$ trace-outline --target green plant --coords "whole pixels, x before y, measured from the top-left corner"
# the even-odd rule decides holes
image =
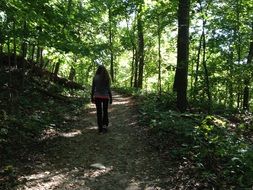
[[[252,185],[253,181],[251,180],[253,176],[249,177],[253,171],[252,165],[252,161],[249,162],[249,158],[252,157],[252,149],[250,145],[241,137],[236,136],[236,134],[230,132],[227,128],[226,123],[222,120],[214,116],[207,116],[200,125],[196,127],[193,136],[195,141],[194,150],[195,154],[194,161],[201,164],[205,167],[199,170],[207,170],[214,174],[216,179],[217,183],[222,183],[222,181],[226,181],[228,184],[230,183],[239,187],[248,187]],[[205,178],[205,174],[201,176]]]

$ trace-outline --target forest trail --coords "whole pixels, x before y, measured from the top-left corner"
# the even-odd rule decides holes
[[[34,156],[31,161],[35,164],[29,166],[23,165],[24,171],[19,179],[23,184],[18,186],[18,190],[152,190],[173,189],[172,185],[173,181],[171,176],[176,175],[170,167],[170,163],[160,159],[158,153],[149,146],[147,142],[147,136],[144,128],[138,125],[138,113],[133,99],[114,93],[113,103],[109,108],[109,117],[110,119],[109,132],[105,134],[98,134],[96,122],[96,112],[95,107],[92,103],[86,108],[69,116],[66,123],[67,131],[58,133],[52,130],[47,131],[41,144],[43,152],[41,156]]]

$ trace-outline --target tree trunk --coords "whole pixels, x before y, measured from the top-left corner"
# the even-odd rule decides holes
[[[0,68],[1,68],[3,64],[3,59],[2,61],[3,55],[3,43],[4,45],[3,35],[4,34],[0,33]]]
[[[243,101],[243,109],[248,110],[249,110],[249,91],[250,79],[252,78],[252,74],[251,73],[248,77],[246,74],[246,78],[244,80],[244,84]],[[248,57],[247,55],[247,65],[248,65],[252,64],[253,52],[253,41],[250,42]],[[253,39],[253,22],[252,25],[252,35],[251,33],[252,38],[250,39]]]
[[[138,64],[139,66],[138,61],[138,51],[136,48],[135,58],[135,62],[134,60],[135,65],[134,70],[135,68],[134,73],[134,87],[137,88],[138,88]]]
[[[9,74],[8,83],[9,99],[8,97],[9,104],[10,106],[9,107],[11,113],[13,110],[13,91],[12,93],[13,89],[12,91],[13,87],[12,83],[11,66],[11,58],[10,43],[10,36],[8,36],[7,46],[8,60]]]
[[[26,42],[26,36],[27,26],[26,21],[24,21],[23,32],[23,37],[21,46],[22,56],[21,64],[22,72],[21,90],[23,93],[25,81],[25,73],[26,69],[25,64],[25,58],[27,53]]]
[[[239,89],[237,95],[237,108],[240,109],[242,108],[242,100],[243,96],[242,91],[243,90],[240,86],[238,89]]]
[[[198,81],[199,69],[200,59],[202,44],[203,38],[203,34],[202,32],[199,42],[197,57],[196,68],[194,82],[194,87],[193,96],[193,100],[196,101],[196,96],[198,91],[197,86]]]
[[[132,55],[131,70],[131,74],[130,83],[130,87],[133,87],[134,74],[135,68],[134,69],[135,63],[134,65],[135,59],[135,49],[133,46],[132,51]]]
[[[132,54],[131,69],[130,85],[130,87],[133,87],[134,86],[135,74],[135,68],[136,52],[136,45],[134,41],[134,29],[133,31],[133,35],[131,32],[129,28],[129,26],[128,13],[126,12],[125,14],[127,26],[128,35],[129,35],[132,47],[131,46],[132,50]]]
[[[37,46],[36,58],[36,62],[38,66],[40,62],[40,48],[41,47]]]
[[[43,49],[41,46],[39,53],[39,62],[40,68],[43,68]]]
[[[190,0],[179,0],[178,19],[178,31],[177,52],[177,65],[173,89],[177,92],[177,108],[182,112],[186,111],[187,105],[188,105],[187,96],[188,71],[189,55],[189,18],[190,4]]]
[[[207,21],[203,21],[203,58],[202,62],[204,69],[205,79],[206,89],[205,87],[206,91],[206,92],[208,99],[208,113],[211,113],[212,101],[210,89],[209,77],[206,61],[206,45],[205,32],[204,28],[205,26],[205,22]]]
[[[72,67],[71,66],[70,73],[68,79],[71,81],[73,81],[75,77],[76,72],[74,68]]]
[[[13,63],[16,68],[17,64],[17,51],[16,36],[16,31],[15,33],[16,27],[16,22],[14,19],[13,24],[13,33],[14,31],[13,38],[13,46],[14,60],[13,59],[14,62]]]
[[[240,18],[241,8],[241,4],[240,0],[237,0],[236,3],[236,22],[237,20],[236,27],[236,31],[235,33],[237,41],[236,40],[237,44],[236,43],[237,50],[238,60],[237,60],[240,65],[241,59],[241,37],[240,28],[241,22]]]
[[[158,17],[158,32],[157,30],[158,34],[158,95],[161,96],[162,87],[161,82],[161,33],[160,18],[160,14]]]
[[[236,2],[236,28],[234,30],[235,39],[233,40],[235,41],[235,45],[237,53],[237,61],[239,65],[241,62],[241,34],[240,29],[241,21],[240,17],[241,9],[241,2],[242,1],[238,0]],[[237,93],[238,93],[238,107],[239,109],[242,105],[242,98],[243,94],[242,93],[242,89],[241,87],[242,83],[240,82],[241,83]]]
[[[112,18],[111,7],[109,7],[108,18],[109,16],[109,41],[110,57],[110,73],[112,82],[114,82],[114,61],[113,46],[113,41],[112,26]]]
[[[234,69],[233,62],[233,56],[234,58],[232,47],[230,51],[231,53],[228,54],[228,58],[227,62],[229,66],[229,74],[231,77],[229,81],[228,79],[228,90],[229,96],[228,105],[231,109],[233,107],[234,103],[234,98],[233,91],[234,93],[233,86],[233,79],[234,73],[233,69],[234,71],[233,67]]]
[[[28,22],[24,21],[23,30],[23,37],[21,46],[22,52],[22,57],[25,58],[26,58],[27,52],[27,43],[26,45],[27,32],[28,28],[27,27],[27,23]]]
[[[55,66],[54,73],[54,78],[58,78],[57,77],[59,70],[60,66],[60,62],[57,62]]]
[[[141,3],[139,6],[137,18],[137,22],[138,38],[138,58],[139,68],[138,83],[137,85],[139,89],[141,89],[143,85],[143,81],[144,63],[144,42],[143,29],[142,12],[142,8],[143,4]]]
[[[41,52],[40,47],[41,49],[40,44],[40,36],[42,31],[42,27],[40,26],[38,26],[38,30],[37,45],[36,60],[36,64],[39,65],[40,65],[40,50]]]
[[[31,60],[34,64],[34,58],[35,48],[35,44],[32,44],[31,56]]]

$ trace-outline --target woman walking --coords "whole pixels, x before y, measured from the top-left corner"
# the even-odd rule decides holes
[[[100,64],[93,79],[92,85],[91,98],[92,103],[95,103],[97,112],[97,119],[98,129],[99,133],[107,132],[107,128],[109,123],[108,114],[108,103],[112,104],[112,96],[110,86],[110,78],[108,72],[104,66]]]

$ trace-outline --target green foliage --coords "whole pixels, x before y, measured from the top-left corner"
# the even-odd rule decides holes
[[[149,131],[157,136],[154,142],[152,142],[159,150],[163,151],[167,147],[173,145],[177,146],[181,146],[181,144],[191,143],[192,141],[191,135],[193,130],[193,126],[195,122],[195,120],[188,119],[190,120],[185,119],[182,115],[175,111],[172,111],[176,109],[175,100],[175,95],[167,93],[169,94],[164,94],[159,97],[155,94],[149,94],[141,97],[140,100],[142,101],[141,106],[142,106],[140,111],[142,115],[140,119],[143,126],[148,126],[152,129]],[[181,150],[173,150],[175,158],[179,154],[181,154]],[[171,138],[168,138],[168,135],[171,135]]]
[[[135,52],[138,48],[138,43],[136,23],[139,1],[128,1],[120,0],[100,1],[96,0],[83,2],[78,0],[64,1],[57,0],[53,1],[46,0],[40,1],[10,1],[2,0],[0,11],[0,46],[3,47],[3,52],[8,52],[8,39],[10,39],[10,49],[11,53],[23,54],[21,44],[25,43],[27,47],[27,59],[36,58],[37,47],[42,47],[43,51],[43,59],[47,69],[53,71],[55,63],[61,62],[59,74],[68,78],[70,68],[74,68],[76,72],[75,81],[80,83],[89,84],[95,69],[94,60],[100,59],[106,66],[110,65],[112,52],[115,77],[117,83],[126,86],[130,86],[130,79],[135,66],[134,62]],[[189,82],[190,98],[205,106],[207,99],[203,63],[204,50],[210,83],[211,96],[215,98],[213,106],[222,104],[226,107],[233,108],[242,104],[242,98],[236,99],[237,95],[243,93],[244,79],[251,75],[252,66],[246,64],[251,35],[252,5],[247,1],[237,2],[230,0],[225,3],[216,0],[214,1],[193,1],[191,8],[190,49]],[[162,90],[171,90],[174,78],[174,70],[168,69],[176,65],[177,21],[178,1],[161,0],[157,1],[146,1],[142,13],[144,32],[145,55],[144,86],[148,91],[158,91],[158,36],[160,40],[161,66],[161,82]],[[206,47],[205,51],[200,45],[202,30],[205,30]],[[112,13],[109,19],[109,9]],[[200,24],[206,21],[204,27]],[[197,64],[199,60],[199,66],[197,72]]]
[[[142,93],[143,92],[139,89],[132,87],[123,87],[125,88],[119,87],[113,87],[113,91],[114,90],[120,93],[127,95],[129,95],[137,97],[141,95]]]
[[[210,187],[225,188],[231,187],[242,188],[250,188],[253,184],[253,164],[252,160],[253,153],[252,144],[242,135],[244,130],[248,131],[245,125],[245,119],[250,117],[243,116],[242,123],[238,123],[236,130],[232,130],[229,120],[219,116],[207,116],[199,114],[185,113],[183,114],[173,111],[173,105],[167,102],[174,102],[173,96],[158,97],[156,96],[149,95],[143,99],[141,112],[142,114],[141,120],[143,125],[150,127],[150,133],[156,138],[152,141],[152,145],[157,147],[161,152],[165,153],[169,151],[171,156],[179,160],[186,159],[194,166],[194,174],[191,175],[197,175],[198,180],[204,183],[208,183]],[[237,133],[239,129],[241,133]]]
[[[66,89],[61,86],[42,79],[38,80],[34,78],[25,86],[26,90],[21,94],[20,92],[16,102],[2,101],[8,92],[7,90],[0,93],[1,100],[0,103],[2,109],[0,111],[0,140],[1,162],[6,163],[4,162],[10,163],[20,151],[29,151],[29,147],[37,143],[40,138],[42,138],[44,132],[47,128],[52,126],[60,129],[64,122],[64,118],[66,113],[70,114],[78,108],[81,107],[89,101],[89,96],[87,92],[76,90]],[[42,88],[50,94],[44,94],[42,90],[36,90]],[[3,169],[4,165],[0,165],[0,170]],[[55,95],[55,98],[50,96],[51,94]],[[15,111],[11,110],[15,105]],[[57,97],[63,98],[65,99],[57,99]]]
[[[8,128],[7,124],[8,118],[7,114],[5,110],[1,110],[0,113],[0,149],[4,144],[5,142],[6,144],[6,140],[8,133]]]
[[[218,184],[222,184],[223,181],[225,181],[229,184],[238,186],[243,187],[250,187],[253,182],[252,180],[253,172],[252,168],[253,164],[249,159],[253,154],[252,150],[252,146],[248,144],[243,137],[240,137],[228,130],[226,122],[221,119],[214,116],[207,116],[198,127],[196,125],[193,135],[195,142],[192,150],[195,154],[193,160],[203,167],[199,170],[207,170],[213,174],[213,181]]]
[[[9,190],[10,190],[14,189],[17,184],[17,175],[15,170],[12,165],[8,165],[4,167],[3,170],[0,170],[0,177],[3,177],[0,179],[5,181],[5,183],[0,183],[0,189]]]

